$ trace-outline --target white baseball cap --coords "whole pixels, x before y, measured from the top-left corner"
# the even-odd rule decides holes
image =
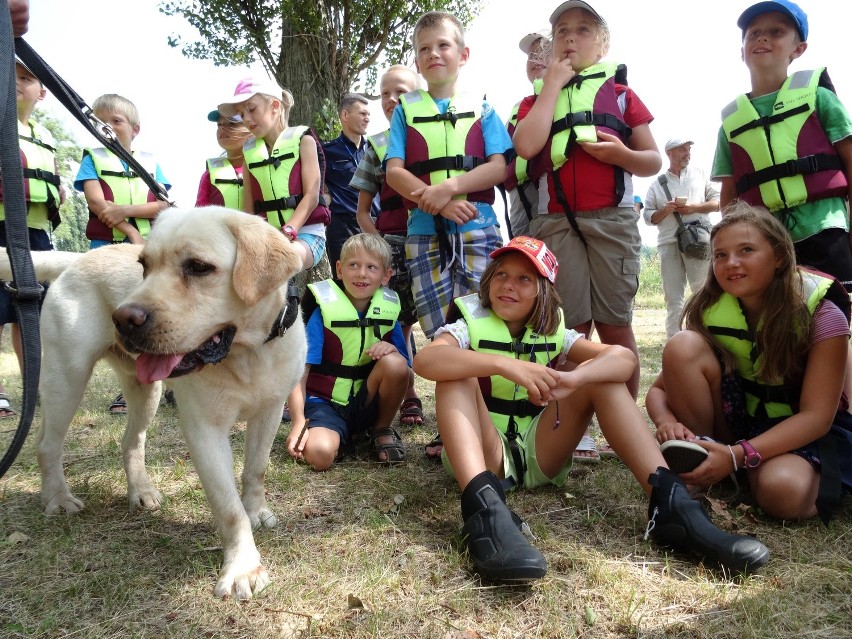
[[[525,54],[529,54],[530,51],[533,45],[540,40],[544,40],[549,41],[549,32],[543,30],[539,32],[532,32],[524,36],[519,42],[519,49]]]
[[[665,145],[665,151],[667,152],[674,148],[687,144],[691,145],[695,143],[691,140],[680,138],[674,138],[667,141]]]
[[[237,85],[231,97],[225,99],[217,108],[220,114],[226,117],[232,117],[237,114],[236,105],[246,101],[255,95],[260,94],[267,95],[281,100],[283,93],[281,88],[274,82],[270,80],[254,77],[248,77],[241,80]]]

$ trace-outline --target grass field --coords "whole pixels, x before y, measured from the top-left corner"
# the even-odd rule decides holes
[[[409,462],[396,468],[377,467],[353,458],[320,475],[289,460],[284,449],[287,425],[278,433],[267,478],[268,498],[280,521],[276,529],[256,532],[256,540],[274,581],[252,602],[218,601],[211,596],[222,555],[201,486],[181,438],[175,408],[163,405],[148,436],[148,466],[153,480],[166,498],[158,512],[128,512],[120,451],[123,420],[105,413],[118,388],[109,370],[99,366],[66,440],[65,471],[74,492],[87,503],[81,515],[45,518],[39,498],[39,475],[31,435],[15,465],[0,482],[0,637],[170,637],[183,638],[394,637],[460,639],[535,637],[652,637],[715,638],[852,637],[852,561],[849,554],[851,504],[846,500],[833,524],[777,522],[764,517],[747,496],[726,483],[710,491],[705,502],[716,523],[728,530],[758,535],[771,549],[774,557],[761,573],[741,579],[666,553],[642,539],[648,504],[627,470],[616,460],[575,468],[566,487],[510,495],[510,506],[528,521],[550,565],[547,577],[527,588],[486,585],[470,573],[467,559],[460,551],[458,490],[438,466],[425,460],[421,447],[435,431],[432,394],[428,384],[418,381],[428,416],[426,426],[403,430]],[[642,395],[656,372],[665,331],[652,254],[646,260],[635,320],[642,364]],[[0,375],[16,405],[20,400],[20,381],[6,335],[0,360]],[[238,473],[245,435],[239,423],[232,437]]]

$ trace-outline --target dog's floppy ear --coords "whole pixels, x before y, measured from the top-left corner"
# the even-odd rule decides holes
[[[301,259],[292,248],[288,239],[266,222],[258,218],[246,216],[242,219],[229,221],[228,225],[237,242],[237,251],[233,274],[233,287],[239,298],[249,306],[256,304],[262,298],[283,285],[302,268]]]

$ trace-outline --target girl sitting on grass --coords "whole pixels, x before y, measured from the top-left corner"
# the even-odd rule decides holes
[[[650,497],[648,532],[659,544],[672,545],[716,560],[733,570],[752,570],[766,563],[770,552],[756,539],[728,534],[716,528],[698,503],[690,498],[683,482],[669,470],[626,385],[636,365],[635,355],[626,347],[593,343],[565,326],[554,284],[558,267],[555,257],[540,240],[521,236],[491,253],[493,260],[484,271],[479,293],[454,300],[462,318],[437,330],[435,339],[414,358],[415,373],[436,382],[436,413],[446,469],[454,476],[462,492],[463,535],[476,571],[487,580],[526,581],[542,577],[546,571],[546,561],[521,532],[520,520],[505,504],[504,488],[564,485],[574,450],[595,412],[602,432]],[[569,361],[578,366],[569,373],[560,369]]]
[[[657,428],[657,440],[664,445],[667,459],[698,453],[680,476],[687,484],[710,486],[739,469],[746,469],[751,491],[761,509],[780,519],[808,519],[820,514],[827,522],[843,491],[852,488],[852,422],[846,398],[841,396],[850,331],[848,294],[829,276],[796,267],[793,244],[783,225],[764,209],[742,203],[728,209],[712,232],[712,269],[703,287],[687,302],[682,319],[685,329],[671,337],[663,350],[662,371],[647,394],[646,407]],[[696,436],[707,436],[718,441],[696,440]]]

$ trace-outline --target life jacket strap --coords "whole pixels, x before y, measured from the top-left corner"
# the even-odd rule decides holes
[[[736,184],[737,193],[741,194],[764,183],[798,175],[808,175],[827,170],[843,170],[843,166],[838,156],[827,154],[816,154],[789,160],[781,164],[772,165],[743,176]]]
[[[52,146],[41,140],[32,137],[20,135],[19,136],[20,139],[36,145],[55,153],[56,149]]]
[[[273,165],[276,170],[284,160],[295,158],[295,153],[291,152],[276,156],[272,156],[256,162],[249,163],[248,167],[249,169],[260,168],[266,166]]]
[[[484,399],[486,406],[490,412],[512,416],[519,418],[535,417],[543,410],[543,406],[538,406],[526,399],[507,400],[489,396]]]
[[[411,119],[414,124],[419,123],[434,122],[449,121],[454,128],[456,123],[460,119],[475,118],[476,114],[473,111],[458,113],[449,109],[446,113],[440,114],[436,114],[429,116],[416,116]]]
[[[367,378],[375,365],[375,361],[360,365],[346,365],[324,361],[319,364],[311,365],[311,373],[352,380],[363,380]]]
[[[228,179],[222,178],[218,178],[212,181],[215,184],[234,184],[239,186],[243,186],[243,178]]]
[[[551,137],[568,129],[584,125],[602,126],[616,131],[624,141],[632,135],[632,128],[628,126],[622,121],[612,114],[606,113],[594,113],[591,111],[582,111],[567,114],[562,118],[552,123],[550,133]]]
[[[303,195],[296,195],[270,200],[254,200],[254,213],[259,214],[274,211],[279,211],[295,209],[299,202],[303,199]]]
[[[782,121],[788,118],[811,110],[811,108],[806,102],[797,107],[787,111],[767,116],[762,116],[731,131],[730,136],[732,139],[751,129],[759,127],[767,128],[771,125]]]
[[[467,155],[456,155],[434,158],[409,164],[406,168],[416,176],[427,175],[436,171],[447,170],[464,171],[468,172],[485,163],[485,159]]]
[[[23,177],[26,179],[34,179],[44,181],[57,187],[60,186],[60,177],[52,172],[43,169],[23,168]]]

